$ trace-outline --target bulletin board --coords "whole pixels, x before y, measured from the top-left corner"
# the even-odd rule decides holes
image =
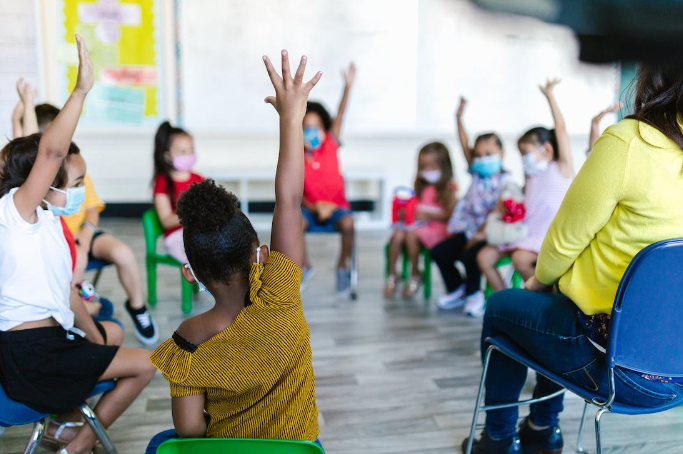
[[[80,34],[86,41],[95,70],[95,83],[86,100],[81,124],[104,127],[137,126],[155,126],[166,117],[164,69],[162,44],[163,24],[158,0],[59,0],[57,15],[59,82],[60,98],[66,100],[76,82],[78,61],[74,34]]]

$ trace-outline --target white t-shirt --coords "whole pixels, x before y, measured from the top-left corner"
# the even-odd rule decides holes
[[[67,330],[74,326],[74,315],[70,308],[70,283],[72,278],[71,255],[59,218],[49,211],[37,208],[38,221],[34,224],[25,221],[16,209],[13,197],[17,187],[0,199],[0,331],[6,331],[25,322],[41,320],[52,317]]]

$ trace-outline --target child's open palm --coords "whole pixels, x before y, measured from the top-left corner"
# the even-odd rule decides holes
[[[303,82],[303,78],[307,60],[306,56],[302,57],[294,77],[291,76],[290,67],[287,50],[282,50],[282,77],[278,74],[267,56],[262,56],[271,81],[275,89],[276,95],[266,97],[264,102],[272,104],[282,118],[290,118],[301,122],[306,112],[306,107],[308,96],[311,90],[321,78],[323,72],[318,72],[312,79],[305,83]]]
[[[544,85],[539,86],[540,89],[544,95],[549,96],[551,95],[555,86],[561,82],[561,78],[555,78],[553,79],[548,79]]]
[[[78,51],[79,63],[78,73],[76,85],[73,91],[85,95],[86,95],[92,87],[94,83],[94,78],[93,63],[89,56],[88,50],[84,40],[81,36],[76,35],[76,39]]]
[[[342,72],[343,77],[346,85],[350,87],[354,83],[356,74],[356,67],[354,62],[351,62],[347,70]]]

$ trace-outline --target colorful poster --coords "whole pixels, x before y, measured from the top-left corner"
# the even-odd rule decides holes
[[[64,96],[68,96],[76,81],[77,73],[77,55],[75,47],[75,33],[83,36],[87,43],[95,70],[95,85],[87,99],[83,114],[85,123],[100,125],[155,125],[165,116],[162,79],[161,22],[158,2],[154,0],[62,0],[63,10],[62,48],[59,53],[60,65],[64,65]]]

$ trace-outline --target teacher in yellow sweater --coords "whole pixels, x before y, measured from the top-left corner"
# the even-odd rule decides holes
[[[655,242],[683,236],[683,72],[680,68],[646,66],[641,69],[637,85],[634,114],[605,131],[572,184],[545,238],[533,277],[526,284],[526,290],[510,289],[494,294],[487,305],[482,334],[482,359],[484,355],[483,339],[501,334],[509,337],[539,363],[570,381],[608,396],[607,368],[604,354],[608,336],[609,317],[619,283],[629,263],[640,250]],[[517,407],[488,411],[485,428],[480,439],[475,441],[473,453],[560,453],[563,445],[558,416],[563,408],[563,395],[532,405],[529,416],[517,430]],[[683,401],[683,383],[668,382],[625,369],[617,369],[616,374],[616,399],[634,405],[651,407],[675,400]],[[503,355],[495,354],[491,357],[486,383],[486,406],[517,401],[527,376],[527,368]],[[547,395],[560,389],[558,385],[539,375],[533,396]],[[556,283],[561,293],[549,293]]]

